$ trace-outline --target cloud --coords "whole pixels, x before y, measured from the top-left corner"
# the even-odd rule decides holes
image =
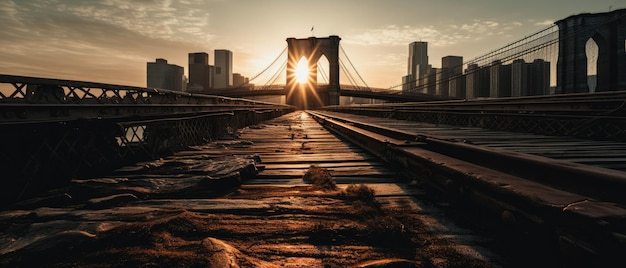
[[[486,20],[488,21],[474,20],[474,22],[469,24],[464,24],[460,26],[460,30],[464,32],[465,34],[474,35],[478,35],[485,34],[489,35],[493,33],[495,31],[499,29],[500,23],[494,21]]]
[[[146,0],[137,1],[117,0],[107,0],[105,1],[77,1],[70,4],[58,4],[54,9],[59,12],[78,17],[103,23],[109,25],[123,28],[141,35],[168,40],[195,40],[201,44],[210,41],[216,36],[204,33],[208,30],[210,13],[201,5],[202,1],[180,1],[170,0],[166,1]]]
[[[204,11],[191,10],[191,6],[180,6],[174,1],[141,0],[131,1],[110,0],[104,1],[39,0],[27,1],[8,0],[0,2],[0,25],[4,26],[0,34],[0,73],[79,80],[88,79],[92,81],[143,86],[145,77],[145,63],[161,57],[175,64],[182,65],[186,64],[186,53],[180,51],[199,51],[206,50],[205,43],[214,36],[205,33],[208,25],[208,12]],[[189,0],[184,3],[196,5],[200,2]]]
[[[130,84],[143,87],[144,69],[147,61],[159,57],[167,58],[176,64],[185,64],[185,54],[179,51],[192,51],[199,50],[198,46],[178,40],[166,40],[139,35],[129,30],[95,21],[89,21],[79,18],[70,19],[60,22],[41,18],[41,25],[37,31],[21,34],[21,30],[15,29],[9,32],[13,37],[9,40],[2,37],[7,31],[0,33],[0,45],[3,49],[0,53],[1,62],[0,67],[0,73],[61,78],[65,79],[80,80],[86,79],[117,84]],[[72,25],[81,25],[73,28]],[[88,76],[93,78],[84,78]]]
[[[454,39],[431,26],[415,28],[408,26],[389,25],[382,28],[368,30],[359,34],[349,35],[344,38],[345,42],[349,43],[365,45],[378,45],[405,46],[409,43],[418,40],[438,40],[431,43],[434,45],[444,45],[452,39]]]
[[[370,29],[357,34],[348,35],[344,38],[345,42],[356,44],[372,46],[378,45],[391,46],[405,46],[410,43],[415,41],[422,40],[426,41],[434,47],[445,47],[457,44],[464,41],[471,40],[479,40],[487,36],[498,35],[506,35],[524,25],[519,22],[510,22],[504,23],[493,20],[475,20],[472,22],[458,25],[454,24],[442,27],[426,26],[407,26],[388,25],[380,28]]]
[[[535,22],[534,25],[541,26],[549,26],[554,24],[554,21],[552,20],[545,20],[543,21]]]

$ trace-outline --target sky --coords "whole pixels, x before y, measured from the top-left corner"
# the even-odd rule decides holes
[[[442,0],[248,0],[0,0],[0,74],[75,80],[142,87],[146,87],[146,63],[161,57],[188,70],[188,52],[207,52],[212,65],[214,49],[227,49],[233,52],[233,71],[252,78],[266,67],[285,49],[287,37],[303,38],[336,35],[341,37],[341,46],[359,74],[370,87],[388,88],[399,84],[407,71],[408,45],[415,41],[428,41],[429,63],[435,67],[441,66],[441,57],[449,55],[463,56],[465,60],[469,60],[546,28],[556,21],[575,14],[605,12],[626,7],[623,0]],[[251,82],[264,85],[277,70],[277,66]]]

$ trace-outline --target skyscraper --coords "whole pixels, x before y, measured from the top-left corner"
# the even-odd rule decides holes
[[[511,64],[512,68],[511,74],[512,86],[512,96],[521,96],[544,95],[549,94],[550,74],[550,63],[542,59],[536,59],[531,63],[527,63],[522,59],[517,59]]]
[[[408,75],[417,83],[411,84],[411,88],[422,85],[424,84],[423,79],[427,74],[428,68],[428,42],[414,42],[409,45],[408,71]]]
[[[515,59],[511,64],[511,97],[525,96],[529,95],[529,65],[531,65],[527,63],[522,59]]]
[[[430,67],[425,72],[421,79],[423,81],[420,87],[424,91],[421,91],[421,92],[432,95],[436,95],[437,75],[440,71],[438,68],[434,68]]]
[[[188,53],[189,62],[188,60],[189,68],[188,66],[190,88],[192,87],[196,88],[200,87],[204,90],[209,90],[212,86],[212,77],[211,72],[213,67],[209,65],[209,55],[204,52],[199,52],[195,53]]]
[[[147,62],[147,88],[153,88],[166,89],[173,90],[184,91],[186,87],[184,80],[184,69],[183,67],[167,63],[167,60],[161,58],[157,58],[154,62]]]
[[[480,66],[480,67],[476,64],[469,64],[465,72],[466,82],[466,96],[468,99],[472,99],[485,97],[489,97],[490,93],[490,71],[489,67]]]
[[[248,86],[249,79],[246,77],[238,73],[233,73],[233,86],[236,87],[241,87]]]
[[[213,88],[222,89],[229,88],[233,86],[232,58],[232,52],[228,50],[220,49],[214,51],[214,65],[215,63],[214,71]]]
[[[460,86],[460,84],[454,83],[455,88],[450,88],[450,80],[455,79],[462,74],[463,58],[460,56],[447,56],[442,58],[442,67],[438,76],[437,81],[437,85],[436,94],[443,97],[454,96],[456,97],[460,92],[456,92],[461,90],[456,88],[456,86]]]
[[[490,92],[489,97],[493,98],[506,97],[511,97],[511,65],[504,64],[499,60],[495,60],[489,68],[490,72]]]
[[[441,68],[446,70],[447,75],[447,83],[444,81],[440,81],[447,85],[448,93],[447,97],[460,97],[465,98],[465,79],[461,79],[463,75],[463,57],[459,56],[446,56],[441,59]],[[442,85],[442,89],[446,88]]]
[[[542,59],[536,59],[530,64],[529,75],[529,88],[528,95],[546,95],[550,94],[550,79],[551,81],[550,72],[550,62]]]

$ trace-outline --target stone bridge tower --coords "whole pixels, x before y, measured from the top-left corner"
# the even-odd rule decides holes
[[[605,91],[626,90],[626,52],[625,48],[626,32],[626,9],[620,9],[611,12],[591,14],[587,13],[571,16],[555,22],[559,29],[559,51],[557,67],[557,90],[563,93],[574,93],[589,92],[587,80],[587,57],[585,48],[587,42],[590,38],[594,40],[598,47],[597,72],[597,92]]]
[[[315,108],[328,105],[338,105],[340,85],[339,80],[339,43],[341,39],[339,36],[330,36],[326,38],[311,37],[304,39],[289,38],[286,40],[288,44],[288,55],[286,71],[286,86],[287,92],[286,99],[286,103],[304,109]],[[323,54],[328,59],[329,65],[329,83],[328,87],[318,87],[317,82],[317,64]],[[308,61],[309,73],[310,77],[308,83],[304,84],[300,84],[296,82],[296,67],[303,56]]]

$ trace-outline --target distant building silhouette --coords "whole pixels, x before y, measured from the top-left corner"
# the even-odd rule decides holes
[[[407,92],[414,88],[411,86],[415,84],[415,79],[411,76],[413,75],[407,75],[402,77],[402,90],[403,92]]]
[[[502,62],[498,60],[493,62],[489,68],[490,72],[490,93],[489,97],[495,98],[504,97],[511,97],[511,65],[502,64]]]
[[[451,91],[450,84],[451,80],[456,78],[462,74],[463,69],[463,58],[459,56],[447,56],[442,58],[442,66],[440,70],[437,75],[436,94],[443,97],[447,97],[451,96],[452,91],[454,96],[461,95],[461,91],[465,90],[456,87],[461,85],[460,83],[454,82],[455,89]]]
[[[249,79],[238,73],[233,73],[233,86],[236,87],[244,87],[249,85]]]
[[[531,64],[529,72],[529,86],[528,95],[547,95],[551,94],[550,86],[551,76],[551,69],[550,62],[542,59],[535,59]]]
[[[529,76],[529,63],[527,63],[522,59],[518,59],[513,61],[511,65],[511,97],[525,96],[529,95]]]
[[[212,78],[213,66],[209,65],[209,55],[204,52],[197,52],[195,53],[188,53],[189,62],[188,60],[189,85],[189,89],[193,88],[195,92],[196,91],[207,90],[211,88],[213,83]]]
[[[550,93],[550,63],[540,59],[536,59],[531,63],[527,63],[522,59],[516,59],[511,65],[511,96],[515,97],[520,96],[545,95]]]
[[[469,64],[465,74],[466,78],[466,98],[471,99],[489,97],[490,77],[490,71],[488,67],[481,67],[476,64]]]
[[[406,80],[411,82],[408,88],[414,88],[425,84],[423,79],[427,74],[429,68],[428,61],[428,42],[414,42],[409,45],[408,72]]]
[[[439,70],[440,69],[436,68],[429,67],[426,71],[424,76],[423,77],[419,79],[423,82],[422,83],[419,87],[424,89],[423,92],[424,93],[432,95],[436,95],[437,78],[437,74]]]
[[[155,62],[147,62],[147,88],[156,88],[173,90],[182,91],[186,91],[186,84],[184,76],[184,69],[183,67],[167,63],[167,60],[161,58],[157,58]]]
[[[213,88],[220,89],[229,88],[233,86],[233,80],[232,61],[233,55],[231,51],[222,49],[214,50],[214,69]]]

